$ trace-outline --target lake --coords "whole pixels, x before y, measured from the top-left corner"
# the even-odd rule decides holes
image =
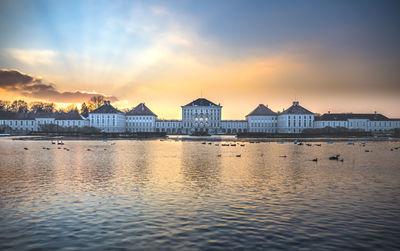
[[[14,141],[9,138],[0,138],[0,250],[45,250],[160,249],[164,250],[235,249],[259,250],[274,249],[331,249],[400,250],[400,148],[400,142],[367,142],[364,148],[359,141],[350,146],[345,142],[336,142],[332,144],[312,142],[312,146],[272,142],[253,143],[243,142],[244,146],[222,146],[220,141],[203,144],[199,141],[164,140],[64,141],[65,145],[53,145],[48,141]],[[339,162],[328,158],[340,153]]]

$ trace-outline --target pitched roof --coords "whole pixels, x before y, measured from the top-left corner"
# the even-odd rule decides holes
[[[346,121],[350,119],[367,119],[371,121],[389,121],[390,119],[383,115],[374,113],[375,114],[364,114],[346,113],[327,113],[315,119],[315,120],[320,121]]]
[[[298,101],[294,101],[292,106],[282,112],[281,114],[313,114],[312,112],[299,105],[299,103]]]
[[[8,111],[3,111],[1,112],[0,113],[0,119],[3,120],[35,120],[34,113],[30,112],[17,113]]]
[[[191,102],[184,106],[184,107],[191,106],[219,106],[221,105],[216,105],[216,104],[204,98],[199,98]]]
[[[91,113],[96,113],[100,114],[105,113],[120,113],[122,112],[112,106],[110,103],[110,101],[104,101],[104,104],[98,108],[90,112]]]
[[[137,115],[146,116],[156,116],[144,103],[140,103],[139,105],[134,108],[130,111],[125,114],[128,116],[139,116]]]
[[[72,111],[67,113],[65,112],[60,112],[56,113],[55,119],[58,120],[84,120],[84,118],[76,111]]]
[[[38,113],[34,113],[34,117],[37,118],[54,118],[56,117],[55,113],[51,112],[36,112]]]
[[[273,116],[277,114],[274,112],[266,106],[262,104],[259,104],[251,113],[246,116]]]

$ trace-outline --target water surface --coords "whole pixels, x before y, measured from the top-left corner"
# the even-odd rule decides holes
[[[46,141],[15,141],[0,137],[0,250],[55,249],[75,250],[98,249],[242,249],[254,250],[277,249],[378,249],[395,250],[400,248],[400,150],[389,150],[400,146],[400,142],[368,142],[364,148],[358,142],[353,146],[343,142],[337,142],[331,145],[321,142],[322,146],[300,146],[290,143],[280,144],[275,142],[254,144],[247,143],[243,146],[221,146],[221,141],[206,145],[198,142],[166,140],[130,141],[66,141],[64,146],[53,145]],[[344,162],[328,160],[328,156],[341,154]]]

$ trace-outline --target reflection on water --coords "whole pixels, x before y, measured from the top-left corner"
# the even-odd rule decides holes
[[[259,249],[273,248],[278,249],[347,249],[351,248],[374,249],[400,249],[400,150],[389,150],[400,145],[395,142],[372,142],[363,147],[359,144],[352,146],[342,142],[329,145],[323,142],[321,147],[298,146],[291,143],[281,144],[273,143],[245,144],[245,146],[225,146],[187,141],[67,141],[65,145],[68,151],[46,142],[34,141],[16,141],[0,138],[0,249],[71,249],[75,250],[124,248],[129,249]],[[340,153],[345,161],[330,161],[327,157]]]

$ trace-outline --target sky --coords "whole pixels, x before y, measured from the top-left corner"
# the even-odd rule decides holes
[[[199,97],[204,97],[223,106],[223,119],[242,119],[260,104],[265,104],[276,112],[287,108],[297,99],[301,105],[315,113],[336,112],[356,112],[371,113],[375,111],[391,117],[400,117],[400,28],[399,1],[338,0],[294,1],[237,1],[233,0],[191,1],[76,1],[70,0],[36,1],[2,0],[0,6],[0,100],[23,99],[29,101],[38,100],[57,103],[61,107],[74,103],[80,104],[95,94],[103,95],[119,108],[130,108],[144,102],[159,118],[176,119],[181,117],[181,106]]]

